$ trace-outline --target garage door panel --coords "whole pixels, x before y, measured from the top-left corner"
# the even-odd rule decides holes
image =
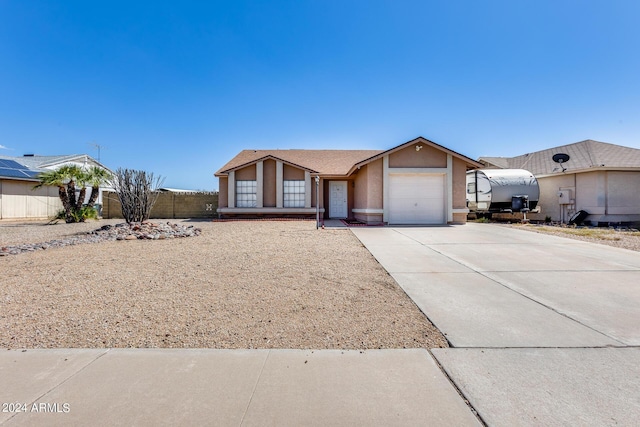
[[[403,174],[405,175],[392,174],[389,178],[389,222],[393,224],[445,224],[445,204],[444,175]]]

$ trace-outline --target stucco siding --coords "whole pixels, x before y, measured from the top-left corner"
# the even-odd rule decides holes
[[[383,159],[379,159],[367,165],[367,169],[368,191],[367,208],[372,209],[383,209]]]
[[[355,187],[353,188],[354,198],[354,203],[353,207],[359,209],[363,209],[367,207],[368,203],[368,165],[364,165],[358,172],[355,176]]]
[[[276,207],[276,162],[270,159],[264,160],[263,169],[263,177],[264,175],[263,184],[264,188],[263,195],[263,207]]]
[[[297,168],[286,164],[284,165],[283,166],[283,179],[286,180],[304,180],[305,178],[305,174],[303,169]]]
[[[219,177],[219,187],[218,206],[219,208],[223,208],[228,207],[228,178],[226,177]]]
[[[557,193],[561,188],[571,190],[572,198],[575,198],[574,178],[575,174],[550,177],[538,178],[538,182],[540,190],[540,196],[538,206],[541,213],[532,213],[527,216],[531,219],[538,220],[544,220],[547,216],[556,221],[560,221],[561,209]]]
[[[583,210],[589,213],[588,222],[618,222],[634,221],[636,217],[640,216],[640,194],[637,190],[640,186],[640,172],[608,171],[594,171],[589,172],[538,178],[540,189],[540,214],[531,214],[531,219],[542,220],[549,216],[553,221],[560,221],[567,222],[572,214],[579,210]],[[564,203],[560,203],[559,191],[568,192],[569,199],[562,199]]]
[[[253,164],[248,166],[241,169],[236,170],[235,173],[235,179],[236,181],[243,180],[256,180],[256,166],[257,165]]]
[[[581,209],[593,214],[604,214],[606,209],[606,172],[595,172],[576,174],[572,174],[575,178],[575,199],[576,211]]]
[[[453,218],[452,222],[455,224],[462,224],[467,222],[467,213],[453,213]]]
[[[447,154],[444,152],[435,148],[422,143],[417,143],[401,150],[394,152],[389,155],[389,167],[394,168],[447,168]],[[418,151],[416,151],[416,146],[421,146],[422,148]]]
[[[466,163],[459,159],[454,158],[452,168],[453,178],[452,182],[453,182],[452,194],[453,198],[452,203],[452,208],[457,209],[466,208]],[[454,222],[459,222],[454,219]]]

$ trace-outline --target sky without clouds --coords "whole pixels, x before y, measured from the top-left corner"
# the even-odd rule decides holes
[[[102,145],[101,162],[113,169],[124,167],[147,170],[166,177],[165,186],[209,190],[219,187],[213,173],[243,148],[293,148],[388,149],[421,135],[467,156],[513,156],[591,138],[640,149],[640,1],[571,1],[559,0],[323,1],[83,1],[0,0],[0,155],[20,156],[28,152],[42,155],[86,153],[98,157],[93,144]]]

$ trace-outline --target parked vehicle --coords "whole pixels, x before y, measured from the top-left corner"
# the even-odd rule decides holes
[[[539,188],[538,181],[532,173],[523,169],[480,169],[467,172],[466,183],[466,192],[467,206],[471,212],[481,216],[490,217],[492,213],[509,212],[527,212],[535,209],[539,200]]]

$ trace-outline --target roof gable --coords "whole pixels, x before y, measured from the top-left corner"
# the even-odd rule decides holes
[[[475,167],[481,167],[482,165],[478,162],[472,159],[420,136],[420,137],[414,139],[385,151],[381,151],[373,156],[353,165],[352,171],[364,165],[379,159],[385,156],[404,149],[409,146],[419,143],[428,145],[460,159],[464,161],[467,165]]]
[[[73,162],[86,164],[87,163],[97,166],[110,171],[108,168],[90,156],[85,154],[73,154],[71,155],[53,155],[49,156],[33,155],[29,155],[21,157],[13,157],[17,161],[31,168],[48,169],[54,168],[54,169],[67,163]]]

